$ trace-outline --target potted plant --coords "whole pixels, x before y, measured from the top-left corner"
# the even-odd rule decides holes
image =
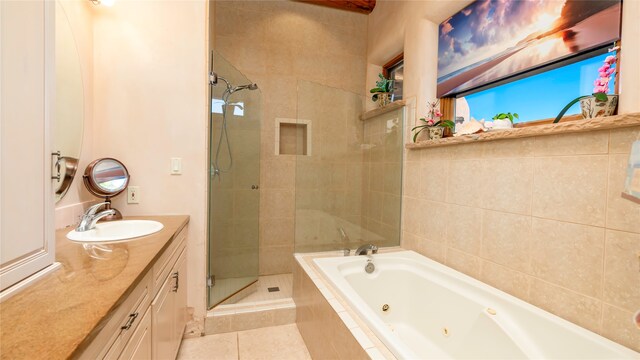
[[[369,92],[373,94],[372,101],[377,102],[379,107],[387,105],[393,100],[391,96],[393,89],[393,80],[387,79],[382,74],[378,74],[379,79],[376,83],[376,87],[371,89]]]
[[[519,116],[517,113],[513,113],[507,112],[509,113],[499,113],[495,115],[492,119],[493,123],[491,127],[493,129],[508,129],[513,128],[513,124],[514,118],[519,120]]]
[[[428,139],[438,139],[443,137],[444,129],[447,128],[454,130],[456,124],[450,120],[441,120],[439,119],[442,115],[438,108],[439,104],[439,100],[431,102],[427,102],[427,109],[428,107],[427,117],[418,119],[425,123],[412,128],[412,131],[416,131],[413,137],[413,141],[416,142],[419,134],[427,128]]]
[[[584,119],[613,115],[618,102],[618,94],[608,95],[609,90],[609,84],[611,77],[615,75],[616,69],[614,66],[617,61],[616,56],[606,56],[604,63],[598,70],[598,77],[594,82],[594,87],[592,95],[581,96],[573,100],[564,107],[555,119],[554,123],[559,122],[562,117],[570,107],[579,101],[581,108],[581,113]]]

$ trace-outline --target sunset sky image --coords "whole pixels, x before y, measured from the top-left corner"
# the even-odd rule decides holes
[[[575,53],[587,51],[610,43],[619,38],[620,15],[621,7],[619,0],[599,0],[587,1],[565,0],[479,0],[471,4],[442,23],[439,29],[438,60],[438,96],[458,93],[544,65],[569,57]]]
[[[554,24],[560,17],[564,1],[494,1],[486,0],[475,2],[453,17],[442,23],[440,33],[438,71],[439,76],[444,76],[454,71],[471,65],[481,59],[489,57],[515,46],[531,34],[543,30],[551,30]]]

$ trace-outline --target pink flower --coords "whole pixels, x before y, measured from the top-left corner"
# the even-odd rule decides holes
[[[427,125],[432,126],[434,126],[432,125],[436,122],[434,120],[430,119],[427,121]]]
[[[609,90],[608,86],[599,86],[594,88],[594,93],[605,93],[605,94],[609,92]]]
[[[605,60],[603,65],[598,69],[599,78],[594,81],[594,88],[593,93],[609,93],[609,83],[611,79],[610,77],[616,72],[616,69],[611,66],[616,63],[617,59],[613,56],[607,56]]]
[[[439,110],[435,110],[435,117],[441,117],[443,115]]]

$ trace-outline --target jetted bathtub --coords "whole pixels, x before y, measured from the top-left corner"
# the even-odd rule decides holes
[[[313,259],[320,269],[351,307],[398,359],[479,359],[640,359],[640,354],[454,270],[411,251],[401,251],[367,256],[334,257]],[[364,272],[368,260],[373,262],[375,269],[371,274]]]

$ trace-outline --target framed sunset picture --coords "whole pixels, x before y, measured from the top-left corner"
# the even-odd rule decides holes
[[[557,62],[594,49],[609,45],[620,38],[622,0],[477,0],[439,25],[437,97],[461,93],[512,77],[519,74]]]

